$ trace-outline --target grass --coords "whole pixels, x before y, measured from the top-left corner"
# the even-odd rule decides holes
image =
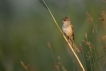
[[[57,27],[63,36],[63,37],[69,46],[71,50],[76,58],[83,71],[85,71],[85,70],[79,58],[74,50],[68,41],[68,40],[64,34],[63,33],[58,24],[53,15],[51,11],[44,0],[41,1],[43,1],[43,5],[46,7],[50,14]]]
[[[93,20],[89,13],[87,11],[87,20],[92,24],[93,28],[92,33],[93,36],[95,31],[96,35],[95,38],[97,38],[97,39],[99,43],[99,44],[96,45],[98,46],[94,46],[90,41],[88,38],[89,37],[87,32],[86,34],[85,32],[85,40],[84,38],[83,42],[87,47],[88,45],[88,48],[87,53],[84,49],[84,48],[81,43],[81,49],[77,48],[76,49],[76,50],[72,48],[72,47],[69,43],[66,37],[63,33],[61,29],[56,20],[51,11],[44,0],[39,0],[42,4],[48,11],[50,13],[51,17],[56,25],[60,32],[63,36],[63,37],[67,43],[70,49],[78,62],[79,66],[81,67],[82,71],[101,71],[105,70],[103,68],[104,65],[105,67],[106,61],[106,56],[104,48],[104,44],[103,46],[102,41],[100,37],[102,35],[100,35],[96,25]],[[50,48],[51,55],[53,59],[54,63],[55,70],[58,71],[67,71],[67,70],[61,60],[61,58],[59,55],[57,59],[59,60],[57,62],[54,55],[54,54],[51,47],[50,42],[47,43],[49,48]],[[104,21],[105,21],[104,11],[103,11],[100,18],[98,19],[103,22]],[[73,59],[73,67],[72,67],[74,71],[78,70],[76,68],[76,66],[75,62]],[[25,71],[28,71],[27,67],[25,66],[23,62],[21,62],[22,66],[27,70]],[[98,47],[101,48],[102,53],[99,55],[97,54],[99,54],[98,49]],[[104,63],[100,62],[103,60]],[[80,56],[77,55],[80,54]],[[86,54],[84,53],[86,52]]]

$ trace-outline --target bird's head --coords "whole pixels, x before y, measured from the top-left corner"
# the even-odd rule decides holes
[[[63,18],[63,23],[66,24],[70,24],[70,19],[68,17],[64,17],[66,18]]]

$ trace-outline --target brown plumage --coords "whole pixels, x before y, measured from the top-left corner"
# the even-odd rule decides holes
[[[68,38],[70,43],[72,46],[73,47],[74,34],[74,29],[72,24],[71,23],[70,19],[67,17],[66,16],[63,20],[63,24],[62,29],[64,33]]]

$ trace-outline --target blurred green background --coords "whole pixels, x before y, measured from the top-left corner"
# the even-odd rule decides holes
[[[23,66],[21,62],[21,61],[25,64],[23,65],[28,65],[28,71],[58,71],[55,69],[57,69],[56,65],[60,62],[62,66],[59,66],[60,71],[65,71],[64,68],[68,71],[78,71],[82,71],[77,61],[75,60],[76,61],[72,60],[75,59],[71,51],[67,45],[67,44],[63,38],[62,35],[56,26],[51,16],[48,11],[42,4],[39,0],[0,0],[0,71],[27,71]],[[88,12],[92,18],[94,23],[97,25],[97,29],[99,30],[100,38],[102,41],[102,46],[105,46],[106,36],[105,38],[104,36],[105,40],[102,40],[101,37],[102,36],[106,35],[106,23],[104,20],[103,22],[98,19],[102,16],[101,15],[102,11],[106,12],[106,1],[104,0],[45,0],[46,2],[53,14],[60,27],[62,26],[62,19],[66,16],[70,17],[72,23],[74,27],[75,35],[75,39],[74,41],[77,46],[80,46],[81,43],[83,48],[85,52],[84,55],[88,54],[87,53],[88,46],[85,46],[83,42],[81,41],[85,39],[85,35],[83,34],[87,33],[89,41],[97,48],[99,47],[98,41],[96,33],[92,34],[93,25],[91,22],[87,21],[87,17],[86,12]],[[87,61],[87,67],[88,71],[90,71],[89,66],[89,62]],[[104,71],[106,70],[105,65],[103,69]],[[98,54],[102,52],[101,49],[98,53]],[[87,59],[85,56],[85,60],[87,60]]]

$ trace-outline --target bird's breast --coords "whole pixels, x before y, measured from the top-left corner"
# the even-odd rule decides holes
[[[65,26],[63,25],[62,29],[64,33],[68,36],[72,35],[72,26],[71,25]]]

